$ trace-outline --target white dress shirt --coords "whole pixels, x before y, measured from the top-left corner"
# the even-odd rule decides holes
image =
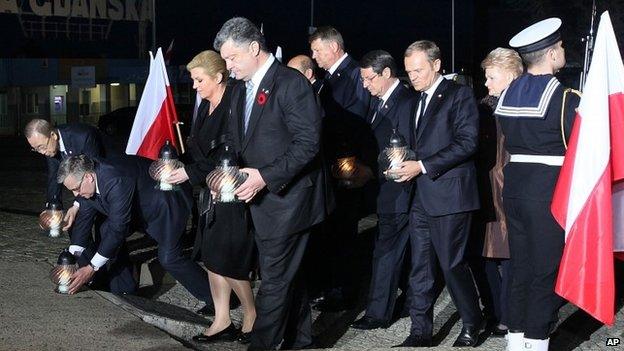
[[[444,78],[440,75],[438,77],[431,87],[429,87],[424,93],[428,94],[426,95],[424,111],[426,111],[426,109],[430,102],[433,95],[440,84]],[[420,116],[421,106],[421,102],[419,102],[417,109],[415,124],[415,128],[419,127],[418,126]],[[419,162],[423,174],[426,174],[427,172],[422,160],[417,161]]]

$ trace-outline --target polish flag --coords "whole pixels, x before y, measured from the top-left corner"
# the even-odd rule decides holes
[[[159,48],[154,58],[150,51],[150,71],[139,104],[126,149],[126,154],[143,156],[154,160],[158,158],[159,151],[168,139],[177,149],[177,142],[174,125],[178,120],[172,93],[161,49]]]
[[[556,293],[587,312],[602,323],[613,325],[614,321],[615,284],[614,279],[614,243],[621,242],[624,225],[623,217],[615,214],[614,209],[620,208],[624,189],[621,182],[624,177],[624,73],[624,68],[608,11],[601,15],[594,52],[565,159],[555,190],[551,210],[556,220],[565,229],[566,241],[555,288]]]

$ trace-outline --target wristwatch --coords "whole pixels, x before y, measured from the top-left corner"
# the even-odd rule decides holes
[[[89,266],[91,266],[94,271],[98,271],[99,269],[99,267],[97,267],[94,265],[92,264],[94,263],[89,262]]]

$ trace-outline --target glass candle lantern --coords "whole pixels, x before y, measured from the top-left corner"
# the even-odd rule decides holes
[[[214,201],[225,203],[239,201],[234,193],[238,187],[244,183],[248,176],[248,173],[240,172],[236,160],[236,156],[227,145],[219,161],[219,165],[206,177],[206,182],[211,192],[216,193]]]
[[[355,174],[357,170],[357,162],[355,156],[348,156],[346,157],[342,157],[337,159],[335,163],[332,167],[332,173],[335,178],[338,179],[340,186],[350,186],[353,182],[352,178]]]
[[[159,155],[159,159],[155,160],[150,166],[149,173],[153,179],[158,181],[158,189],[165,191],[175,190],[175,186],[167,181],[167,179],[171,174],[171,172],[184,166],[182,162],[179,161],[177,152],[174,146],[167,140],[160,150]]]
[[[415,159],[415,154],[409,147],[402,135],[395,130],[393,130],[388,143],[384,149],[383,149],[378,158],[378,162],[381,170],[385,172],[386,179],[395,181],[400,178],[393,171],[399,168],[399,166],[402,162]]]
[[[47,232],[50,237],[59,237],[61,233],[61,229],[63,220],[63,212],[61,204],[55,196],[51,201],[47,203],[46,208],[39,216],[39,225],[43,230]]]
[[[71,278],[78,268],[76,263],[76,259],[73,254],[68,251],[68,249],[64,249],[60,254],[57,261],[57,265],[52,269],[50,273],[50,277],[52,281],[56,285],[55,292],[61,294],[69,294],[69,287],[71,282]]]

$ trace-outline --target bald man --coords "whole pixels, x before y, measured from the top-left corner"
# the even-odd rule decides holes
[[[288,62],[287,66],[295,69],[302,73],[309,81],[311,83],[314,90],[315,94],[318,94],[321,86],[322,86],[322,80],[317,80],[314,71],[315,66],[313,60],[309,56],[303,55],[299,55],[294,57]]]

